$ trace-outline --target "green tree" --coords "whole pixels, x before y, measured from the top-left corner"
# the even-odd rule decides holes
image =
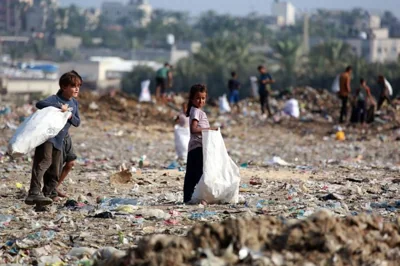
[[[301,41],[298,39],[287,39],[273,42],[271,46],[273,51],[271,57],[275,62],[279,68],[277,75],[279,77],[278,81],[281,86],[285,88],[288,86],[292,86],[296,85],[296,81],[299,74],[301,76],[302,68],[305,62],[301,45]]]

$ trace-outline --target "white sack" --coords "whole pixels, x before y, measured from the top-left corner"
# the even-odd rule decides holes
[[[391,85],[388,81],[389,80],[385,79],[385,84],[388,89],[390,97],[391,96],[393,95],[393,89]]]
[[[30,116],[19,126],[9,142],[9,155],[16,156],[26,154],[48,140],[56,136],[63,129],[71,114],[70,110],[62,113],[61,109],[53,107],[48,107],[37,111]]]
[[[337,75],[332,85],[331,90],[334,93],[338,93],[340,90],[340,75]]]
[[[231,109],[228,101],[227,98],[226,94],[222,95],[224,96],[219,97],[219,112],[222,114],[231,112]]]
[[[149,87],[150,85],[150,80],[146,80],[142,82],[141,83],[141,92],[139,98],[139,102],[151,102],[151,95]]]
[[[291,99],[287,101],[286,102],[283,110],[286,114],[295,118],[299,118],[300,114],[300,110],[298,101],[295,99]]]
[[[258,88],[259,88],[258,81],[257,77],[252,76],[251,78],[250,76],[250,80],[252,91],[252,95],[254,98],[258,98],[259,97]]]
[[[178,158],[186,160],[188,151],[188,147],[190,138],[190,131],[189,127],[183,127],[179,125],[175,125],[174,131],[175,141],[175,148]]]
[[[199,201],[204,200],[208,203],[238,203],[239,197],[240,174],[239,169],[228,154],[220,131],[210,131],[202,131],[203,155],[203,175],[196,187],[192,197],[192,201]]]

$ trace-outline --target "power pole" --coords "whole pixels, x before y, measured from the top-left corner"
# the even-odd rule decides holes
[[[309,21],[309,17],[308,13],[305,13],[304,17],[303,32],[303,44],[304,54],[308,54],[309,52]]]

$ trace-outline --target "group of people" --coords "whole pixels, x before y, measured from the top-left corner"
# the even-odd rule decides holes
[[[371,90],[364,78],[360,78],[360,84],[358,88],[352,92],[351,83],[352,67],[348,66],[339,78],[339,90],[338,95],[342,102],[339,120],[340,123],[347,123],[349,101],[351,103],[352,109],[351,122],[364,124],[373,120],[375,108],[379,111],[385,102],[391,105],[391,91],[383,75],[379,75],[377,79],[377,86],[379,90],[379,99],[377,103],[371,92]]]

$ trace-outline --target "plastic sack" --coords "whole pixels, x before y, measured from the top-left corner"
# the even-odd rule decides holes
[[[203,175],[198,183],[192,196],[192,201],[199,201],[204,200],[208,203],[238,203],[239,199],[239,194],[240,176],[239,169],[228,154],[220,131],[210,131],[202,131],[203,155]]]
[[[141,92],[139,98],[139,102],[151,102],[151,95],[149,87],[150,85],[150,80],[146,80],[142,82],[141,83]]]
[[[340,90],[340,75],[337,75],[332,85],[331,90],[334,93],[338,93]]]
[[[231,112],[231,109],[228,101],[227,98],[226,94],[222,95],[224,96],[219,97],[219,112],[222,114],[226,113]]]
[[[250,76],[250,80],[252,91],[252,95],[254,98],[258,98],[259,97],[258,88],[258,81],[257,77],[252,76],[251,78]]]
[[[283,109],[284,113],[290,116],[295,118],[299,118],[300,114],[300,110],[298,101],[295,99],[291,99],[287,101],[286,102]]]
[[[58,108],[52,107],[48,107],[37,111],[30,116],[19,126],[9,142],[8,152],[13,157],[26,154],[48,140],[56,136],[64,127],[71,114],[71,111],[63,112]]]
[[[388,81],[389,80],[385,79],[385,84],[388,89],[390,97],[391,96],[393,95],[393,89],[391,85]]]
[[[183,127],[179,125],[175,125],[174,131],[175,141],[175,147],[176,153],[179,159],[183,159],[186,160],[188,151],[188,147],[190,138],[190,129],[187,127]]]

